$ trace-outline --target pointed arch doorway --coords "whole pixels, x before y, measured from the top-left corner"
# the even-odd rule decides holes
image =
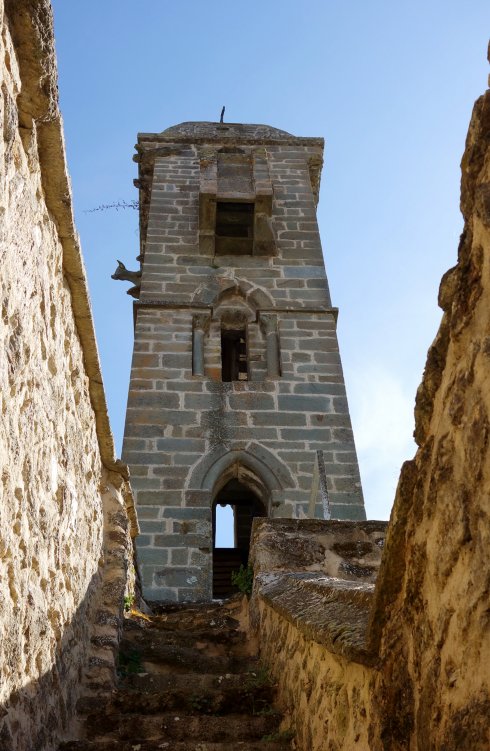
[[[220,598],[228,596],[236,591],[231,582],[231,573],[239,569],[241,564],[247,566],[253,517],[267,516],[267,511],[263,502],[255,492],[236,478],[228,480],[215,497],[212,508],[213,530],[213,598]]]

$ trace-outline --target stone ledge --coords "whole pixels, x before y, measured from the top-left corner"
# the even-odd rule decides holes
[[[135,149],[140,152],[146,149],[158,149],[158,144],[210,144],[234,141],[249,145],[256,145],[263,146],[267,145],[317,147],[323,151],[325,143],[324,139],[320,137],[299,137],[288,134],[283,137],[279,136],[260,136],[238,133],[230,129],[229,131],[221,130],[215,133],[207,133],[202,135],[194,134],[183,134],[174,132],[167,135],[165,131],[161,133],[138,133],[138,142]],[[156,146],[149,146],[149,144],[156,144]]]
[[[381,561],[387,522],[379,521],[347,521],[307,519],[279,519],[257,518],[253,522],[251,557],[254,567],[255,578],[251,609],[253,623],[257,626],[262,619],[264,606],[272,609],[307,638],[325,647],[331,652],[349,660],[371,667],[377,664],[376,651],[368,649],[369,624],[374,594],[374,585]]]
[[[213,305],[209,303],[204,303],[188,302],[175,300],[171,301],[158,298],[150,298],[152,299],[138,300],[133,303],[134,310],[142,308],[158,308],[174,310],[179,310],[183,309],[197,312],[213,310]],[[291,305],[275,305],[271,307],[262,307],[260,313],[277,313],[277,312],[306,314],[316,313],[320,314],[329,313],[337,320],[339,311],[338,307],[331,307],[305,304],[301,305],[292,302]]]
[[[369,617],[374,590],[374,584],[361,583],[326,577],[316,573],[293,572],[295,573],[263,573],[258,575],[255,585],[256,597],[283,617],[308,638],[324,646],[331,652],[358,663],[369,666],[376,666],[377,656],[366,649],[366,640]]]
[[[278,613],[302,633],[306,638],[321,644],[330,651],[352,661],[371,666],[376,664],[377,657],[366,649],[366,638],[369,617],[374,590],[374,585],[335,579],[314,573],[295,572],[283,574],[273,573],[259,574],[256,584],[257,597]]]

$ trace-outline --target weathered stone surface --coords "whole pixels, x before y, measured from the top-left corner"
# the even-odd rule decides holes
[[[370,685],[378,656],[368,648],[368,626],[374,592],[374,583],[381,559],[387,522],[349,522],[310,520],[255,519],[253,528],[251,558],[254,564],[254,592],[251,605],[252,621],[258,638],[261,656],[278,682],[280,704],[295,731],[296,747],[302,751],[320,751],[327,747],[349,750],[356,748],[368,749],[369,726],[367,712],[370,705]]]
[[[312,573],[302,573],[276,574],[267,573],[258,576],[256,586],[263,601],[295,626],[308,639],[325,646],[329,651],[363,664],[373,664],[375,657],[366,650],[367,627],[374,588],[374,584],[336,579]]]
[[[51,7],[47,0],[9,0],[0,3],[1,42],[0,58],[2,134],[0,145],[0,222],[1,272],[0,373],[0,747],[6,751],[51,750],[71,723],[80,692],[112,683],[115,675],[115,659],[130,546],[126,505],[133,505],[125,466],[116,461],[108,420],[82,258],[74,225],[58,103]]]
[[[135,744],[133,740],[118,740],[92,741],[73,741],[62,744],[59,751],[134,751]],[[171,751],[230,751],[230,741],[204,742],[194,740],[188,741],[171,741]],[[264,751],[264,744],[262,740],[237,741],[235,731],[232,742],[234,751]],[[140,744],[140,751],[159,751],[165,747],[160,740],[148,740]],[[287,741],[268,741],[267,746],[267,751],[289,751],[291,744]],[[167,747],[170,747],[170,741],[166,741]]]
[[[272,751],[285,751],[290,745],[278,731],[281,718],[274,706],[275,684],[256,659],[254,642],[246,639],[248,616],[247,599],[242,595],[222,603],[210,603],[203,605],[157,606],[158,614],[147,616],[134,612],[126,618],[119,662],[120,679],[117,689],[103,697],[91,698],[78,703],[78,709],[83,716],[82,734],[85,739],[63,743],[59,751],[124,749],[128,751],[170,748],[185,751],[227,751],[232,748],[247,751],[261,751],[265,746]]]
[[[370,682],[373,669],[345,658],[316,641],[310,633],[306,634],[281,613],[262,601],[260,608],[260,623],[261,635],[266,635],[261,642],[261,657],[271,669],[272,674],[278,685],[278,704],[295,734],[295,747],[301,751],[322,751],[327,748],[349,751],[356,749],[378,751],[369,744]]]
[[[292,572],[305,571],[321,573],[325,576],[356,581],[374,582],[380,565],[386,531],[388,523],[375,521],[361,522],[256,518],[253,525],[251,559],[256,574],[263,572]]]

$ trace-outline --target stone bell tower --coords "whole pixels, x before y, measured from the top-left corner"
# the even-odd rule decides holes
[[[130,466],[141,531],[137,549],[145,595],[149,600],[202,601],[225,592],[231,569],[246,561],[253,516],[365,519],[364,506],[336,334],[337,310],[331,306],[316,216],[324,140],[298,137],[268,126],[188,121],[157,134],[139,134],[137,150],[142,272],[139,284],[129,292],[135,296],[135,341],[122,457]],[[234,513],[235,548],[215,547],[216,504],[230,504]]]

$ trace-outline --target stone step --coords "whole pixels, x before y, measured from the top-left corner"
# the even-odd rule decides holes
[[[195,648],[214,653],[237,652],[242,651],[246,642],[246,635],[236,627],[224,627],[213,621],[208,625],[203,624],[198,627],[178,629],[178,624],[170,623],[153,618],[151,622],[143,622],[139,619],[126,619],[123,634],[123,642],[128,644],[141,645],[147,640],[156,645],[171,645],[189,648]]]
[[[165,630],[185,631],[189,633],[201,631],[208,631],[216,635],[223,633],[236,631],[240,631],[240,620],[227,613],[223,614],[218,611],[206,612],[190,613],[182,611],[174,611],[146,616],[145,621],[153,627]],[[133,613],[130,619],[135,620],[135,614]]]
[[[158,612],[150,616],[133,611],[125,620],[122,640],[120,644],[120,672],[163,672],[170,667],[174,673],[192,670],[201,673],[217,673],[236,672],[246,668],[246,662],[251,656],[251,647],[247,640],[246,633],[240,625],[244,611],[243,597],[239,596],[224,603],[214,603],[155,606]]]
[[[193,633],[201,631],[209,632],[216,637],[220,634],[239,631],[244,609],[244,595],[237,595],[224,602],[220,601],[214,602],[177,604],[153,605],[154,615],[140,617],[135,613],[126,621],[126,625],[136,622],[163,630]]]
[[[176,630],[192,630],[204,628],[210,628],[214,630],[231,629],[237,628],[243,613],[244,595],[238,594],[224,601],[220,600],[202,603],[164,603],[151,603],[153,614],[146,618],[148,622],[156,624],[165,624],[169,627],[174,626]]]
[[[177,742],[165,740],[144,741],[140,742],[115,740],[97,741],[77,740],[62,743],[59,747],[59,751],[161,751],[166,749],[170,751],[289,751],[291,744],[289,740],[253,741],[240,741],[210,742],[193,740]]]
[[[83,733],[86,739],[62,743],[58,751],[155,751],[162,749],[178,751],[285,751],[291,746],[286,734],[279,733],[280,717],[273,709],[275,687],[255,657],[253,642],[247,642],[244,630],[247,622],[243,598],[239,596],[228,601],[201,604],[156,606],[151,617],[133,611],[126,620],[120,650],[118,687],[110,692],[85,697],[78,702],[77,711],[84,716]]]
[[[242,632],[236,631],[223,632],[223,631],[216,632],[204,630],[188,631],[179,632],[172,629],[159,629],[155,628],[142,630],[138,630],[134,626],[124,629],[123,636],[124,642],[138,644],[147,639],[162,645],[172,645],[176,646],[224,651],[224,649],[235,651],[245,644],[245,636]]]
[[[248,661],[231,657],[226,654],[213,654],[197,648],[181,646],[163,643],[157,639],[153,639],[151,634],[145,639],[129,642],[125,639],[121,640],[118,664],[118,671],[121,677],[143,673],[159,673],[171,671],[175,673],[187,673],[192,672],[210,674],[222,674],[239,672],[247,667]]]
[[[164,692],[170,690],[183,691],[190,687],[194,692],[200,694],[222,690],[234,690],[245,687],[252,688],[270,687],[271,683],[263,669],[258,669],[245,672],[235,673],[211,674],[200,673],[165,674],[161,675],[151,674],[135,675],[121,681],[120,690],[124,691],[128,689],[142,693]]]
[[[228,742],[258,740],[275,732],[281,719],[276,715],[256,716],[239,714],[218,716],[212,715],[190,715],[173,713],[153,715],[126,714],[112,715],[100,714],[87,716],[86,725],[87,740],[103,740],[132,741],[136,744],[150,740],[198,742]]]
[[[257,673],[214,675],[189,674],[139,675],[129,677],[122,682],[118,690],[106,698],[96,697],[88,697],[79,701],[77,708],[80,713],[95,715],[99,713],[133,713],[149,714],[179,709],[188,713],[223,714],[236,712],[238,707],[241,712],[257,713],[271,711],[275,688],[264,675]]]

